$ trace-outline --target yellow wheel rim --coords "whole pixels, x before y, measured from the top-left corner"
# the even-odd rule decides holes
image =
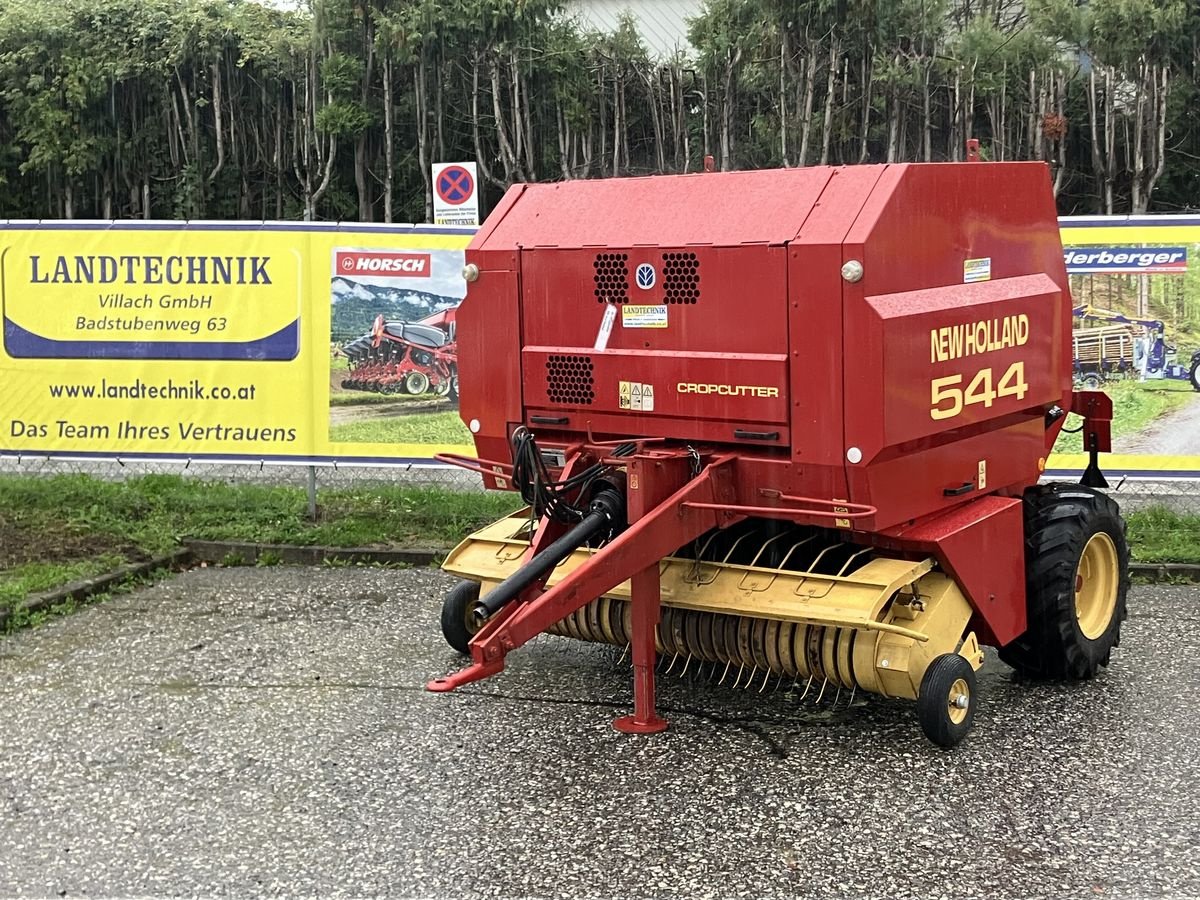
[[[1082,633],[1090,640],[1095,640],[1104,634],[1111,622],[1116,605],[1119,575],[1116,547],[1108,534],[1100,532],[1092,536],[1085,546],[1078,565],[1074,583],[1076,616]]]
[[[955,680],[951,686],[947,698],[947,710],[948,716],[952,723],[956,725],[961,724],[965,719],[968,713],[970,698],[970,690],[966,680],[961,678]]]

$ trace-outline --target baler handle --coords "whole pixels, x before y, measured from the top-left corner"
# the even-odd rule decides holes
[[[757,432],[740,429],[735,429],[734,434],[735,438],[747,440],[769,440],[773,441],[779,439],[779,431],[767,432]]]
[[[534,415],[530,417],[530,421],[535,424],[550,425],[565,425],[569,421],[567,416],[558,416],[558,417]]]
[[[943,490],[944,497],[951,497],[960,496],[969,492],[974,489],[974,481],[963,482],[959,487],[953,488],[947,488]]]

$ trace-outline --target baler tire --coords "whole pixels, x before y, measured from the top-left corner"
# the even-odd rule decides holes
[[[1108,666],[1112,649],[1119,645],[1121,622],[1127,618],[1126,597],[1129,585],[1129,553],[1124,522],[1117,504],[1103,493],[1079,485],[1053,484],[1039,486],[1027,491],[1024,499],[1026,572],[1027,624],[1025,634],[997,652],[1000,658],[1026,677],[1081,681],[1094,677],[1102,666]],[[1101,563],[1109,556],[1116,571],[1108,573],[1115,583],[1111,599],[1100,598],[1106,608],[1111,601],[1112,608],[1086,634],[1077,605],[1081,560],[1092,539],[1096,538]]]
[[[1198,360],[1191,365],[1189,375],[1189,379],[1195,391],[1200,391],[1200,360]]]
[[[472,610],[479,598],[480,586],[478,582],[463,580],[448,591],[444,599],[441,612],[441,627],[443,635],[449,645],[460,654],[469,655],[468,645],[474,633],[469,626]]]
[[[966,735],[972,726],[977,704],[976,674],[970,663],[957,653],[946,653],[937,657],[931,662],[922,679],[917,701],[918,718],[923,732],[931,742],[945,748],[955,747]],[[965,688],[966,708],[955,706],[956,697],[960,696]]]

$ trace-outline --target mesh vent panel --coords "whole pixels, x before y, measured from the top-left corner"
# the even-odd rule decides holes
[[[695,253],[675,252],[663,254],[663,284],[666,304],[695,304],[700,296],[700,287],[699,262]]]
[[[593,264],[594,268],[595,295],[599,303],[611,302],[620,304],[628,301],[628,271],[626,254],[606,253],[598,255]]]
[[[573,405],[589,405],[594,401],[593,364],[589,357],[577,355],[550,355],[546,361],[548,399],[554,403]]]

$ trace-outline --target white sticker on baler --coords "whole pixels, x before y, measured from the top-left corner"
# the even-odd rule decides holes
[[[605,310],[594,345],[594,350],[601,351],[606,349],[616,318],[616,305],[610,303],[606,305]]]

